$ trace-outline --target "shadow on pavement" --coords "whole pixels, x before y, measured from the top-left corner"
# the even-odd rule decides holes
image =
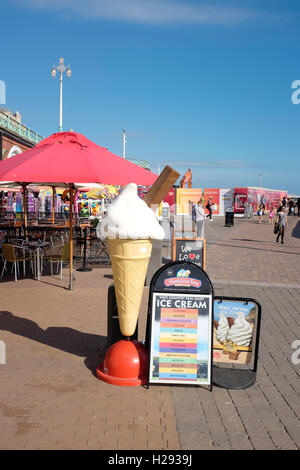
[[[276,244],[276,242],[275,242],[274,246],[278,246],[278,249],[268,249],[264,247],[260,248],[256,246],[254,247],[234,245],[221,243],[215,242],[217,243],[207,242],[207,245],[213,246],[213,245],[217,246],[221,246],[233,248],[242,249],[253,250],[257,250],[267,252],[282,253],[291,255],[291,254],[300,256],[300,252],[283,251],[280,247],[281,247],[281,243]],[[295,249],[297,247],[292,247],[288,246],[287,248],[293,248]]]
[[[26,318],[15,316],[10,312],[6,311],[0,311],[0,330],[7,331],[12,333],[41,343],[81,357],[85,357],[85,366],[92,371],[95,376],[95,367],[99,364],[99,357],[104,352],[106,344],[106,337],[82,332],[66,327],[50,327],[44,330],[35,322]]]
[[[238,241],[242,242],[243,241],[248,242],[252,242],[262,244],[269,244],[273,243],[273,239],[272,241],[265,241],[252,239],[242,238],[231,238],[233,239],[228,239],[228,241]],[[275,235],[274,236],[275,238]]]
[[[299,220],[293,229],[291,235],[291,237],[298,238],[300,238],[300,222]]]

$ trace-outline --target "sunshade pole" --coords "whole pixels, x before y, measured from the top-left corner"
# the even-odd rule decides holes
[[[54,226],[55,214],[55,198],[56,190],[55,186],[52,186],[52,226]]]
[[[70,275],[69,284],[69,290],[73,290],[73,189],[74,187],[72,183],[70,186],[70,202],[69,219],[69,223],[70,233],[69,237],[70,245],[70,270],[69,277]]]
[[[27,238],[27,224],[28,226],[27,217],[27,185],[26,183],[22,183],[23,195],[23,200],[24,218],[24,233]]]

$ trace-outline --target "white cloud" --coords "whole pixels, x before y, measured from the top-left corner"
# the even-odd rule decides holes
[[[230,24],[239,23],[246,20],[257,19],[261,17],[268,18],[274,17],[271,13],[267,13],[258,9],[254,9],[231,5],[221,2],[214,2],[213,6],[211,0],[207,0],[204,2],[197,1],[171,0],[12,0],[13,2],[23,6],[51,10],[65,14],[74,14],[78,17],[89,19],[96,19],[122,21],[143,24],[180,24],[184,23],[197,24]]]

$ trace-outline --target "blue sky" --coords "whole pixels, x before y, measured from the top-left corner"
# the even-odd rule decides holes
[[[50,76],[51,67],[63,56],[72,69],[72,77],[63,81],[63,130],[73,129],[122,156],[122,130],[126,128],[126,153],[128,157],[146,159],[154,172],[168,164],[182,173],[190,166],[193,171],[193,187],[210,187],[258,186],[261,173],[263,186],[300,194],[299,161],[300,105],[292,103],[292,82],[300,79],[300,6],[298,0],[205,0],[2,0],[0,15],[1,37],[0,41],[1,51],[0,79],[6,83],[6,107],[21,113],[23,122],[45,137],[58,130],[59,80]]]

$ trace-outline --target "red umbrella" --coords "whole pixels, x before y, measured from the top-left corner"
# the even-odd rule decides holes
[[[133,182],[139,185],[152,185],[157,175],[113,154],[105,148],[99,146],[91,141],[81,134],[73,132],[64,132],[51,135],[32,148],[18,155],[5,160],[0,163],[0,181],[14,181],[30,183],[78,183],[83,181],[87,183],[100,183],[116,185],[123,185]]]
[[[70,240],[71,244],[70,263],[70,289],[72,289],[73,253],[72,226],[72,207],[74,183],[102,183],[122,186],[133,182],[139,185],[152,185],[156,179],[157,175],[113,154],[105,148],[99,146],[88,139],[84,135],[73,132],[60,132],[52,135],[42,141],[34,147],[20,154],[0,162],[0,181],[12,181],[24,184],[35,183],[47,183],[51,185],[59,185],[64,184],[70,186]]]

